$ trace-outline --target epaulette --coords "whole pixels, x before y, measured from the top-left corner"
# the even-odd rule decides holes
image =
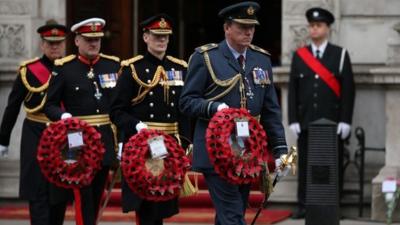
[[[40,58],[39,57],[35,57],[35,58],[21,62],[20,65],[20,67],[23,67],[34,62],[38,61]]]
[[[197,48],[196,47],[196,51],[200,52],[198,53],[203,53],[210,50],[218,47],[218,44],[214,43],[211,43],[204,45]]]
[[[120,58],[116,56],[108,55],[101,53],[100,52],[100,56],[104,58],[112,60],[118,62],[120,62]]]
[[[188,67],[188,65],[186,61],[184,60],[179,59],[168,55],[167,57],[166,55],[166,58],[175,63],[181,65],[186,68]]]
[[[128,66],[133,63],[142,59],[143,59],[143,55],[138,55],[134,57],[126,60],[121,61],[121,65],[122,67],[124,66]]]
[[[54,65],[58,66],[62,66],[63,64],[68,62],[72,60],[77,56],[73,54],[71,54],[71,55],[64,57],[60,59],[55,60]]]
[[[271,54],[267,51],[255,45],[252,45],[251,43],[250,48],[256,51],[260,52],[269,56],[271,56]]]

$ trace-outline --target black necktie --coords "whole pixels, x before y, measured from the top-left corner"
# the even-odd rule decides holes
[[[243,55],[239,55],[239,57],[237,59],[240,66],[244,71],[245,65],[245,59]]]
[[[321,57],[320,50],[316,50],[316,57],[317,59],[321,59]]]

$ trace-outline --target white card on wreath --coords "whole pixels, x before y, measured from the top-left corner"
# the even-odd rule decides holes
[[[385,193],[392,193],[396,192],[397,187],[397,183],[396,180],[386,180],[382,182],[382,192]]]
[[[75,131],[77,132],[72,132],[68,133],[67,138],[68,136],[68,143],[69,149],[79,148],[80,147],[84,145],[83,136],[82,131]]]
[[[148,140],[151,156],[154,159],[160,158],[158,159],[164,158],[167,156],[168,152],[164,142],[164,137],[162,136],[158,136]]]
[[[240,137],[249,137],[250,135],[249,126],[248,121],[238,121],[236,122],[236,126],[237,136]]]

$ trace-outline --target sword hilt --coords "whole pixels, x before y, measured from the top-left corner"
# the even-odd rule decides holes
[[[295,175],[296,171],[297,152],[297,147],[293,146],[292,146],[289,151],[288,154],[284,154],[279,158],[282,160],[282,164],[280,165],[280,169],[282,170],[288,166],[289,164],[292,170],[293,175]]]

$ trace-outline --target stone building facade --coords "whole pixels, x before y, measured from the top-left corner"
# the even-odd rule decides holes
[[[294,50],[303,43],[307,43],[307,25],[304,13],[310,7],[320,6],[331,10],[337,19],[332,28],[331,41],[346,48],[349,52],[354,68],[357,90],[353,127],[362,126],[366,132],[366,145],[371,147],[386,148],[386,153],[373,152],[366,154],[366,187],[365,198],[367,202],[372,202],[372,217],[381,221],[384,217],[384,205],[380,190],[381,182],[388,176],[400,178],[400,127],[400,51],[400,34],[394,27],[400,27],[400,0],[282,0],[282,16],[281,67],[274,68],[276,83],[281,89],[285,125],[287,125],[287,108],[286,104],[288,75],[290,60]],[[39,38],[36,34],[36,28],[50,18],[56,19],[61,23],[67,23],[67,0],[0,0],[0,106],[0,115],[2,115],[6,104],[8,95],[20,61],[39,55],[40,51],[38,47]],[[15,198],[18,194],[19,158],[19,143],[23,111],[13,132],[8,159],[0,159],[0,197]],[[279,185],[271,200],[281,202],[296,202],[296,177],[289,177]],[[356,185],[355,171],[346,174],[346,185],[351,186]],[[351,156],[358,144],[353,136],[350,143]],[[295,140],[291,133],[287,132],[289,144],[295,144]],[[137,6],[139,0],[133,0]]]

